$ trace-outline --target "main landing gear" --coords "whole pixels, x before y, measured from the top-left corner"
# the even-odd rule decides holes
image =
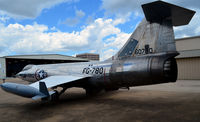
[[[87,88],[85,90],[86,92],[86,96],[94,96],[100,93],[103,89],[99,88]]]
[[[57,90],[53,90],[53,92],[50,96],[48,100],[53,101],[58,101],[61,94],[63,94],[66,90],[68,88],[63,88],[60,92]],[[45,100],[44,98],[43,100]]]
[[[51,96],[50,94],[50,101],[58,101],[59,100],[59,96],[60,96],[58,92],[59,91],[54,90],[54,92]]]

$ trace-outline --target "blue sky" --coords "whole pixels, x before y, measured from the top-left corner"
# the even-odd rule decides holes
[[[101,60],[108,58],[117,52],[121,48],[143,17],[141,6],[142,3],[152,2],[152,0],[33,0],[29,1],[25,0],[0,0],[0,56],[11,55],[34,54],[55,54],[74,55],[87,52],[95,53],[99,53],[101,57]],[[187,26],[178,27],[174,28],[175,32],[175,37],[178,38],[200,35],[200,28],[199,24],[200,16],[200,8],[199,10],[200,2],[197,0],[166,0],[164,1],[169,2],[192,9],[197,12],[189,25]]]

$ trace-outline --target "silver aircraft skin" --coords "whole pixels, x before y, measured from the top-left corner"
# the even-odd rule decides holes
[[[95,94],[102,90],[108,91],[117,90],[120,88],[128,88],[132,86],[137,86],[172,82],[176,82],[177,78],[177,66],[175,58],[179,53],[176,50],[174,35],[173,26],[187,25],[190,21],[195,13],[194,11],[161,1],[158,1],[150,3],[144,4],[142,6],[145,16],[145,17],[118,53],[105,61],[95,62],[68,63],[58,64],[34,65],[28,65],[20,72],[16,76],[31,83],[27,85],[6,82],[6,83],[1,84],[1,88],[6,91],[18,95],[34,99],[51,100],[55,100],[67,89],[73,87],[78,87],[86,89],[86,94],[91,95]],[[56,91],[56,87],[63,87],[61,91]]]

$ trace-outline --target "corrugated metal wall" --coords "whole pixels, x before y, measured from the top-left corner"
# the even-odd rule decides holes
[[[6,65],[5,58],[0,58],[0,79],[4,79],[6,76]]]
[[[178,79],[182,79],[187,80],[191,79],[194,80],[199,80],[200,78],[200,58],[185,58],[181,59],[175,59],[177,60],[178,68]]]

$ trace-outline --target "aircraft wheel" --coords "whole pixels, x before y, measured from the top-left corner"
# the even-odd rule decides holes
[[[85,89],[86,91],[86,96],[94,96],[101,92],[102,89]]]

